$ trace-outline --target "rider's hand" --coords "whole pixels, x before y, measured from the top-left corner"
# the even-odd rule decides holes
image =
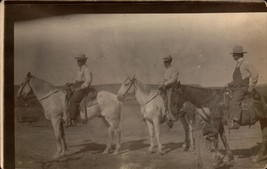
[[[166,88],[165,84],[161,84],[158,89],[165,89]]]
[[[70,85],[71,87],[71,83],[66,83],[65,86],[69,87]]]
[[[84,84],[82,84],[81,87],[81,89],[84,89],[88,87],[88,85]]]
[[[249,86],[248,91],[248,93],[252,93],[254,89],[254,87],[253,86]]]
[[[227,83],[226,87],[232,87],[233,86],[233,82],[229,82],[231,83]]]

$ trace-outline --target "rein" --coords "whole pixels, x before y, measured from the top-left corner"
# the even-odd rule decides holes
[[[158,91],[155,96],[154,96],[149,100],[140,106],[144,106],[150,102],[160,94],[160,91]]]
[[[60,91],[61,90],[57,90],[53,91],[53,92],[48,94],[48,95],[43,97],[40,99],[37,100],[42,101],[48,98],[52,95]]]
[[[40,99],[39,99],[36,97],[35,96],[26,98],[22,100],[26,101],[30,99],[37,98],[37,99],[39,102],[44,100],[48,98],[52,95],[60,91],[58,88],[57,90],[55,90],[47,95],[43,97]],[[30,78],[29,77],[25,83],[24,83],[22,88],[19,94],[20,96],[20,94],[23,90],[27,83],[31,89],[32,93],[33,92],[32,88],[29,82],[31,77]]]
[[[123,97],[126,95],[133,85],[135,80],[136,79],[129,79],[131,83],[129,87],[126,91],[122,96]],[[143,104],[140,106],[144,106],[150,102],[157,97],[160,93],[160,91],[158,91],[155,96],[154,96]],[[129,100],[131,100],[130,98]]]
[[[195,104],[199,105],[206,102],[210,100],[216,96],[224,92],[225,91],[221,92],[218,92],[215,94],[209,97],[203,101],[197,103]]]

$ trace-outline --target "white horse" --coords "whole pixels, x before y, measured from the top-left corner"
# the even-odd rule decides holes
[[[121,147],[121,127],[122,113],[121,115],[122,104],[117,98],[115,94],[105,91],[99,91],[97,95],[95,103],[90,103],[86,105],[92,105],[88,107],[86,107],[86,110],[82,108],[80,113],[81,119],[85,121],[89,121],[95,118],[96,117],[100,117],[103,121],[105,125],[108,129],[109,136],[109,140],[103,154],[108,154],[112,146],[113,136],[114,138],[114,132],[118,137],[115,150],[112,154],[119,154],[119,151]]]
[[[133,88],[135,95],[137,101],[141,107],[141,113],[142,113],[147,125],[149,131],[150,139],[150,146],[148,150],[149,154],[153,152],[154,144],[154,136],[156,136],[158,147],[158,153],[163,154],[165,153],[162,150],[162,145],[160,141],[160,123],[164,122],[166,117],[165,106],[165,104],[162,96],[160,95],[159,90],[153,89],[146,85],[144,85],[133,76],[132,78],[127,78],[122,84],[117,94],[117,99],[121,100],[131,92]]]
[[[67,105],[66,104],[66,96],[67,94],[65,90],[57,88],[49,83],[35,77],[28,73],[25,82],[22,83],[19,89],[16,98],[26,100],[30,93],[32,93],[35,95],[42,106],[44,110],[45,116],[47,119],[51,121],[53,127],[57,142],[57,150],[53,158],[57,158],[65,155],[67,148],[63,124],[63,116],[66,112]],[[115,129],[117,134],[118,132],[119,140],[116,146],[115,154],[119,153],[120,143],[120,130],[119,125],[121,117],[121,103],[117,100],[116,95],[105,91],[100,91],[97,95],[97,101],[98,105],[95,105],[94,108],[97,108],[93,114],[102,116],[108,127],[109,135],[109,141],[105,150],[104,153],[108,153],[111,146],[114,131]],[[92,108],[88,108],[88,112],[91,112]]]

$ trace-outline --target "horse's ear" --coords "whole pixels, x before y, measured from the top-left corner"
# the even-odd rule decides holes
[[[30,72],[28,72],[27,75],[28,79],[29,78],[32,76]]]
[[[179,88],[181,85],[180,80],[178,83]]]

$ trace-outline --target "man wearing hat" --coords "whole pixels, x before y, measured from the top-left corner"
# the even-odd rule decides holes
[[[179,73],[177,69],[171,65],[172,59],[171,55],[170,55],[163,57],[164,65],[165,69],[166,67],[164,74],[163,81],[160,86],[159,89],[165,91],[166,97],[167,95],[166,104],[166,112],[169,126],[172,127],[173,123],[175,120],[175,119],[172,113],[173,113],[171,110],[171,98],[172,90],[173,86],[177,83]]]
[[[72,122],[69,120],[75,120],[79,114],[79,108],[81,100],[88,94],[89,88],[92,82],[92,74],[90,70],[88,68],[86,64],[87,58],[85,55],[86,54],[77,54],[75,57],[76,60],[79,67],[74,84],[73,83],[74,90],[72,95],[70,98],[68,108],[68,112],[67,123],[68,123]],[[66,124],[69,125],[71,124]]]
[[[233,81],[227,85],[232,87],[232,97],[230,107],[230,113],[232,116],[230,124],[230,129],[238,129],[240,125],[241,107],[241,103],[244,98],[246,93],[252,93],[256,84],[257,84],[258,78],[258,73],[255,69],[244,57],[244,53],[248,53],[243,51],[243,47],[241,46],[235,46],[233,49],[232,55],[234,59],[237,63],[233,74]]]

